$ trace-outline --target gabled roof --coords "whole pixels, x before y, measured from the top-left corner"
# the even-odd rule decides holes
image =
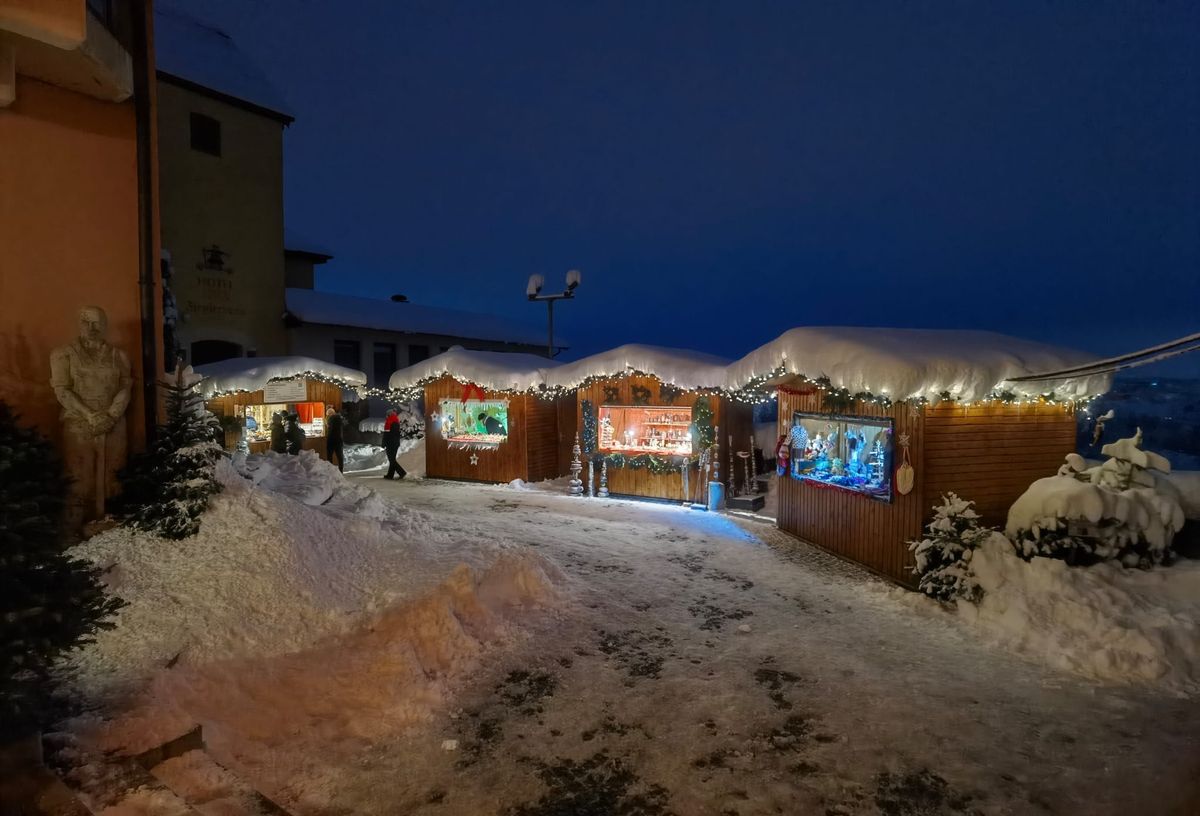
[[[423,334],[530,345],[542,345],[546,338],[541,331],[499,316],[450,309],[351,296],[298,288],[287,288],[285,297],[288,313],[303,323],[356,327],[413,334]]]
[[[628,344],[565,364],[546,374],[545,383],[551,387],[574,388],[590,378],[616,376],[636,372],[655,376],[664,382],[686,388],[721,388],[724,384],[727,359],[696,351],[639,344]]]
[[[737,389],[782,367],[786,373],[814,379],[827,377],[833,387],[847,389],[852,393],[867,392],[897,400],[924,397],[933,401],[946,393],[957,400],[972,401],[983,399],[993,392],[1009,391],[1029,398],[1053,391],[1061,400],[1100,395],[1109,389],[1112,377],[1105,375],[1049,381],[1009,383],[1006,378],[1058,370],[1091,361],[1094,355],[988,331],[841,327],[799,327],[790,330],[727,367],[726,388]]]
[[[333,258],[333,253],[286,226],[284,230],[284,249],[285,253],[302,255],[320,259],[324,262]]]
[[[391,374],[388,387],[394,390],[410,389],[448,374],[461,382],[476,384],[491,390],[508,390],[519,391],[536,390],[544,382],[545,372],[561,365],[556,361],[534,354],[468,350],[456,345],[447,351]]]
[[[156,67],[160,78],[279,120],[286,124],[294,121],[284,97],[249,56],[241,50],[229,35],[217,26],[202,20],[172,4],[161,2],[155,4],[154,27]]]
[[[200,387],[201,394],[206,397],[216,394],[241,391],[256,391],[262,389],[269,381],[289,379],[305,374],[313,374],[328,380],[337,381],[346,387],[365,386],[368,378],[364,372],[305,356],[282,356],[278,357],[240,357],[196,366],[193,372],[205,378]]]

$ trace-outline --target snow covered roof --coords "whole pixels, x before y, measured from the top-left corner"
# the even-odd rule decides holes
[[[477,384],[486,389],[524,391],[537,389],[543,384],[546,370],[559,366],[559,362],[533,354],[466,350],[458,345],[447,351],[395,372],[389,380],[389,388],[394,390],[411,389],[448,374],[461,382]]]
[[[343,295],[306,289],[288,288],[285,295],[287,310],[302,322],[318,324],[348,326],[416,334],[426,334],[542,346],[547,338],[543,332],[498,316],[436,307]]]
[[[285,252],[292,252],[318,256],[328,259],[334,258],[332,252],[290,228],[285,225],[284,232],[284,244]]]
[[[289,107],[284,97],[249,56],[239,49],[230,36],[217,26],[201,20],[172,3],[155,3],[154,25],[156,66],[159,72],[248,104],[289,122],[294,118],[288,114]]]
[[[312,374],[327,379],[339,381],[347,387],[365,386],[368,378],[364,372],[304,356],[286,356],[282,357],[242,357],[196,366],[194,372],[205,377],[199,389],[205,398],[218,394],[239,391],[256,391],[262,389],[269,381],[293,378],[303,374]]]
[[[1006,383],[1006,378],[1052,371],[1092,361],[1093,355],[987,331],[834,327],[800,327],[788,331],[727,367],[726,388],[736,389],[783,366],[788,373],[815,379],[827,376],[833,386],[854,392],[868,392],[898,400],[922,397],[935,400],[946,391],[955,399],[970,401],[983,399],[993,392],[1008,391],[1027,397],[1052,392],[1060,398],[1080,398],[1104,393],[1111,385],[1110,375],[1021,383]]]
[[[684,388],[719,388],[725,386],[727,359],[695,351],[638,344],[628,344],[562,365],[546,373],[546,384],[551,387],[574,388],[590,378],[612,376],[636,372],[655,376],[665,382]]]

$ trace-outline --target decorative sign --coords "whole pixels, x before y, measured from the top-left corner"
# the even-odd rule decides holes
[[[302,402],[307,400],[307,381],[303,379],[268,382],[264,388],[264,403],[272,403]]]
[[[207,247],[201,247],[200,260],[195,264],[194,291],[189,292],[185,306],[186,312],[190,315],[201,315],[221,317],[245,317],[246,311],[235,299],[233,277],[234,269],[229,262],[230,254],[215,244]]]

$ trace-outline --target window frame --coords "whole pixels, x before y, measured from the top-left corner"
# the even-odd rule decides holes
[[[788,474],[793,480],[836,489],[888,504],[894,503],[895,495],[894,475],[896,442],[895,427],[895,417],[841,414],[807,411],[792,411],[790,420],[786,430],[790,457]],[[876,426],[886,429],[890,440],[884,464],[885,483],[887,487],[886,495],[867,491],[853,485],[843,485],[798,473],[794,468],[799,458],[792,443],[791,432],[797,418],[818,420],[837,424],[839,453],[844,453],[847,425],[859,425]]]
[[[197,111],[189,111],[189,142],[191,150],[211,156],[219,158],[223,156],[223,143],[222,124],[219,119]],[[211,143],[206,145],[203,138],[206,134],[202,130],[198,130],[198,125],[204,128],[212,127],[207,135],[211,137],[215,134],[215,150]],[[202,138],[198,141],[197,136],[199,132]]]

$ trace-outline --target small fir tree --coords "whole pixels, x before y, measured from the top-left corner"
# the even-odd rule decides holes
[[[943,502],[934,508],[934,518],[927,526],[927,535],[924,539],[909,542],[909,547],[914,553],[916,563],[913,572],[919,576],[919,587],[922,592],[941,600],[962,599],[977,603],[982,596],[982,591],[970,569],[970,562],[974,551],[991,533],[991,529],[980,527],[978,513],[972,508],[973,502],[964,500],[953,493],[943,495]]]
[[[153,447],[134,458],[122,474],[123,492],[118,502],[117,511],[135,527],[169,539],[182,539],[195,534],[200,528],[199,517],[207,507],[211,496],[221,490],[213,469],[223,450],[215,438],[222,428],[216,418],[206,409],[197,389],[200,379],[193,374],[191,368],[178,367],[173,383],[167,384],[167,423],[159,427]]]
[[[49,443],[35,431],[21,426],[7,404],[0,402],[0,737],[12,737],[37,726],[45,712],[55,682],[50,669],[61,654],[90,641],[95,631],[112,627],[109,617],[124,604],[117,598],[106,596],[96,567],[66,554],[62,514],[68,489],[58,457]]]

